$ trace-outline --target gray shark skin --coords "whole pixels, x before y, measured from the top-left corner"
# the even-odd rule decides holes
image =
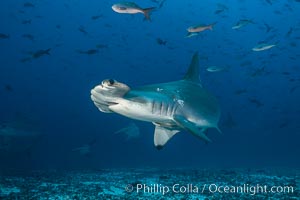
[[[112,113],[116,113],[127,117],[133,119],[144,121],[151,122],[155,125],[154,144],[157,149],[161,149],[175,134],[182,130],[186,130],[206,142],[212,142],[203,132],[209,128],[216,128],[219,132],[218,124],[220,116],[220,109],[216,98],[204,89],[201,84],[199,76],[199,62],[198,53],[194,53],[189,69],[183,79],[178,81],[143,86],[135,89],[132,89],[125,84],[112,79],[105,79],[102,83],[91,90],[91,98],[95,105],[101,112]]]

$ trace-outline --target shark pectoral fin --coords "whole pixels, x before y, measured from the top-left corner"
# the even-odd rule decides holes
[[[175,117],[174,115],[174,119],[178,125],[184,128],[194,135],[203,140],[206,142],[211,142],[211,141],[204,133],[204,132],[206,129],[199,130],[197,126],[191,122],[186,119],[185,117],[176,115]]]
[[[154,140],[154,144],[157,149],[162,149],[162,148],[168,141],[169,140],[178,132],[180,131],[176,130],[170,130],[163,127],[156,125],[158,126],[155,126]]]

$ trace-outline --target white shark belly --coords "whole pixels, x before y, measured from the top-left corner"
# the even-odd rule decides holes
[[[109,109],[114,112],[133,119],[150,122],[163,123],[171,124],[175,123],[173,120],[173,116],[176,110],[177,106],[173,104],[169,104],[162,101],[155,101],[144,103],[140,103],[131,101],[124,99],[120,99],[115,105],[111,105],[110,104]]]

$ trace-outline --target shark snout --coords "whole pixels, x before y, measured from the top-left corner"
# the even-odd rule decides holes
[[[103,85],[99,85],[92,89],[91,92],[91,98],[93,102],[98,109],[103,112],[111,112],[109,108],[110,105],[114,105],[118,103],[115,102],[115,98],[114,98],[109,95],[111,93],[107,93],[107,89],[102,86]]]

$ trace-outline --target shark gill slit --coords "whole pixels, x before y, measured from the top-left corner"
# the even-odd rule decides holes
[[[173,108],[172,111],[171,116],[174,116],[174,114],[176,111],[179,105],[176,103],[177,104],[173,104]]]
[[[152,114],[156,114],[162,116],[162,115],[169,116],[173,116],[177,109],[179,105],[176,103],[169,103],[165,104],[164,102],[160,101],[155,101],[155,100],[151,102],[151,112]]]
[[[163,104],[164,106],[163,102],[160,102],[160,115],[163,115],[163,111],[164,107]]]
[[[168,116],[168,113],[167,113],[169,105],[170,104],[166,103],[164,105],[164,115],[167,116]]]
[[[151,113],[154,114],[154,103],[155,105],[154,99],[151,103]]]
[[[155,114],[160,115],[161,113],[161,101],[155,101],[154,103],[155,107],[154,105],[154,110]]]
[[[169,116],[171,115],[172,108],[172,105],[169,103],[167,104],[166,115]]]

